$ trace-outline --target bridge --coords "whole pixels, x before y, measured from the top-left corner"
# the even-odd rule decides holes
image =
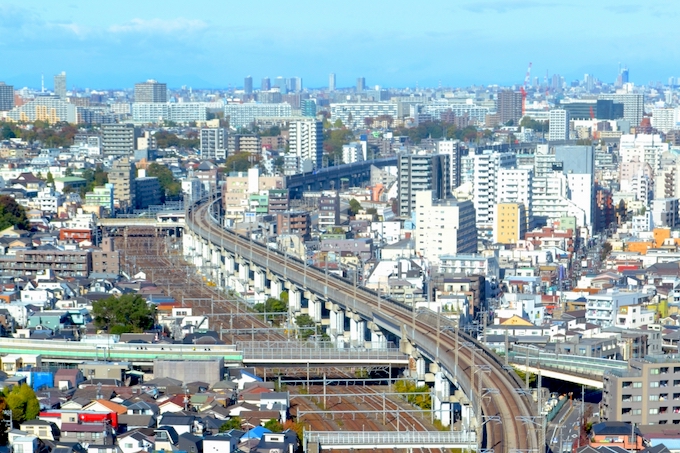
[[[414,310],[409,306],[394,302],[373,291],[360,287],[352,282],[332,275],[221,226],[214,213],[220,199],[218,195],[189,207],[186,218],[187,226],[183,239],[184,254],[197,268],[206,269],[206,278],[223,288],[233,287],[236,282],[241,282],[264,294],[279,294],[284,288],[288,290],[291,316],[304,312],[318,323],[327,325],[327,331],[333,340],[348,335],[352,343],[368,348],[379,347],[392,337],[400,339],[400,349],[409,354],[414,367],[413,374],[418,377],[427,375],[426,367],[429,361],[429,372],[439,390],[435,394],[434,405],[448,406],[451,386],[465,390],[474,418],[469,425],[476,432],[479,445],[498,452],[539,450],[539,423],[534,413],[534,404],[526,396],[526,392],[516,391],[523,386],[511,367],[506,367],[496,355],[473,338],[458,330],[447,318],[427,310]],[[446,425],[450,420],[441,420]]]
[[[335,432],[313,431],[305,431],[303,440],[304,450],[308,452],[329,449],[358,449],[421,448],[453,448],[457,449],[476,448],[477,440],[474,432],[447,431],[443,432],[402,431],[390,432],[378,431],[374,432],[364,431],[353,432],[349,431]]]
[[[344,181],[350,186],[357,186],[369,180],[371,166],[375,166],[379,168],[383,168],[387,166],[397,166],[397,157],[383,158],[324,168],[311,172],[301,174],[291,175],[286,178],[286,187],[289,191],[291,198],[301,198],[305,191],[316,191],[337,189],[343,186]]]
[[[543,376],[601,389],[603,388],[603,375],[609,372],[618,372],[628,370],[630,365],[625,361],[542,352],[537,349],[523,348],[515,346],[514,349],[521,351],[513,351],[509,353],[508,360],[517,369],[535,374],[539,373]]]
[[[109,236],[122,235],[127,228],[152,228],[162,231],[166,231],[178,237],[185,226],[185,211],[163,211],[155,214],[155,217],[136,217],[114,218],[106,218],[98,219],[97,226],[103,230],[107,231]]]

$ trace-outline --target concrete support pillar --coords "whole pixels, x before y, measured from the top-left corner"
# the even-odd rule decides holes
[[[254,268],[254,290],[260,292],[264,291],[266,284],[266,275],[264,270],[259,268]]]
[[[235,270],[235,260],[233,255],[226,255],[225,258],[225,265],[224,263],[225,272],[229,275],[233,275]]]
[[[320,323],[322,320],[322,301],[315,297],[309,301],[309,315],[315,322]]]
[[[387,341],[385,335],[381,331],[377,330],[371,330],[371,347],[374,349],[387,349]]]
[[[426,372],[426,363],[424,358],[422,357],[421,357],[416,360],[416,371],[418,379],[423,379]]]
[[[281,281],[275,278],[273,278],[270,282],[270,291],[271,297],[275,297],[278,298],[282,292],[283,290],[283,286]]]
[[[433,409],[435,411],[434,415],[435,419],[440,420],[443,426],[449,426],[453,422],[452,418],[453,416],[451,403],[449,401],[451,389],[451,384],[441,371],[435,374],[434,388]]]
[[[296,288],[291,288],[289,291],[289,304],[290,308],[293,313],[300,312],[301,308],[301,302],[302,294],[300,290]]]
[[[239,279],[246,283],[250,280],[249,279],[250,268],[248,264],[245,264],[245,261],[241,261],[239,264]]]
[[[365,329],[365,321],[360,318],[356,314],[351,317],[350,322],[350,339],[352,347],[364,347]]]

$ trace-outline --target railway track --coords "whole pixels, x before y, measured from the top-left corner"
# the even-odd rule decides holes
[[[483,448],[510,453],[545,450],[538,443],[538,433],[529,425],[533,415],[533,408],[528,400],[514,391],[522,386],[515,374],[504,369],[497,356],[470,337],[456,330],[448,329],[437,333],[437,357],[441,346],[450,361],[455,350],[459,350],[459,365],[463,371],[472,377],[472,383],[478,380],[480,395],[483,389],[496,389],[498,393],[490,393],[480,399],[482,423],[497,415],[500,419],[500,423],[491,421],[483,425]],[[268,259],[291,272],[321,281],[325,280],[328,287],[343,294],[354,294],[354,298],[373,308],[376,312],[395,320],[409,329],[413,339],[431,340],[433,325],[430,316],[415,315],[409,308],[385,299],[380,303],[375,294],[364,289],[357,290],[351,283],[335,276],[329,279],[322,271],[292,258],[283,256],[277,252],[267,251],[263,245],[255,244],[249,239],[222,228],[213,221],[210,208],[217,199],[206,200],[189,208],[186,217],[188,227],[197,229],[196,233],[212,240],[219,240],[220,244],[228,243],[255,251],[259,254],[267,253]],[[479,353],[460,346],[461,341],[474,344]],[[484,366],[489,370],[482,372]],[[434,355],[436,351],[428,351]],[[524,420],[517,419],[524,416]]]

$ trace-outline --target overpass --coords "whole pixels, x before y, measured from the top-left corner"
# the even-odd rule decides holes
[[[218,194],[189,207],[187,214],[187,227],[183,239],[185,257],[198,268],[206,270],[206,278],[223,288],[232,287],[238,281],[263,294],[278,294],[284,289],[288,290],[290,316],[305,312],[317,323],[328,326],[327,331],[333,340],[348,335],[352,344],[366,348],[381,347],[389,336],[400,339],[400,349],[410,355],[409,369],[416,377],[434,376],[435,389],[434,407],[449,407],[452,385],[465,391],[472,416],[468,417],[470,429],[476,430],[481,446],[498,452],[538,450],[540,444],[534,405],[521,390],[522,385],[512,368],[506,367],[494,353],[473,338],[460,331],[443,316],[426,310],[415,311],[410,307],[390,300],[377,293],[335,276],[222,227],[214,214],[220,199]],[[451,419],[441,419],[445,427]]]
[[[601,389],[603,388],[603,375],[608,372],[616,372],[630,369],[627,361],[588,357],[542,352],[537,349],[521,348],[521,352],[509,352],[508,361],[516,368],[522,371],[536,374],[540,372],[542,376]]]
[[[286,188],[289,190],[290,198],[301,198],[303,193],[307,191],[316,191],[337,189],[343,186],[344,181],[350,186],[357,186],[364,183],[370,179],[370,169],[372,165],[380,168],[397,165],[397,157],[387,157],[383,158],[324,168],[311,172],[301,174],[291,175],[286,178]]]

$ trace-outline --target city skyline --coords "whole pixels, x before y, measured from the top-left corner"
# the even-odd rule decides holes
[[[429,2],[427,9],[409,8],[410,3],[377,1],[352,8],[332,9],[304,0],[288,11],[279,3],[263,0],[255,11],[240,3],[197,0],[189,10],[181,2],[134,2],[123,0],[115,4],[95,5],[75,0],[64,6],[34,0],[10,1],[0,7],[0,45],[6,60],[17,64],[4,65],[3,80],[18,87],[40,88],[41,74],[50,90],[52,77],[66,70],[69,88],[128,88],[151,77],[164,81],[171,87],[218,88],[241,87],[245,76],[252,75],[253,79],[300,76],[308,87],[327,87],[329,73],[337,73],[337,88],[354,86],[358,77],[365,77],[368,86],[415,87],[522,84],[528,62],[533,62],[532,80],[557,73],[567,81],[582,80],[585,72],[611,84],[615,80],[620,65],[630,68],[631,81],[640,85],[678,75],[672,62],[678,53],[672,35],[674,14],[671,2],[658,2],[653,7],[607,1],[594,4],[579,0],[569,4],[549,1],[477,1],[452,5],[444,2]]]

